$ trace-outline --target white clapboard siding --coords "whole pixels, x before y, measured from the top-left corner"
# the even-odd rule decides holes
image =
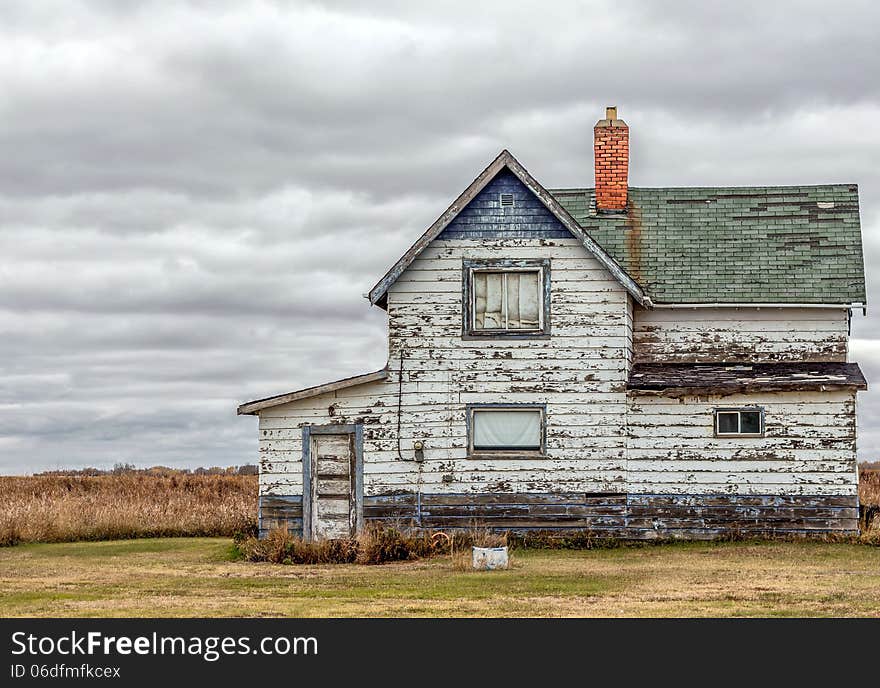
[[[533,347],[509,350],[471,346],[472,342],[467,342],[470,346],[407,349],[406,360],[439,360],[460,361],[460,367],[464,367],[468,362],[477,365],[481,362],[493,363],[523,361],[531,363],[550,360],[561,361],[587,359],[594,361],[596,366],[607,367],[601,361],[626,361],[625,351],[617,348],[610,349],[598,346],[583,346],[555,349],[551,350]]]
[[[431,313],[431,322],[428,321],[428,314],[414,315],[395,315],[391,325],[392,331],[418,333],[426,336],[443,337],[454,337],[461,334],[462,320],[460,313],[447,314],[441,313]],[[608,336],[607,330],[614,330],[611,336],[618,334],[616,329],[621,323],[626,324],[626,313],[606,314],[602,326],[595,326],[588,328],[583,327],[585,314],[555,314],[552,320],[554,329],[565,334],[576,336]]]
[[[628,491],[635,493],[708,493],[720,491],[735,494],[780,494],[853,495],[857,492],[854,393],[842,392],[801,392],[745,394],[713,397],[688,397],[675,401],[658,397],[633,397],[628,412]],[[766,429],[764,438],[714,438],[714,408],[758,405],[764,409]]]
[[[414,483],[412,473],[372,472],[365,466],[365,490],[410,489],[413,484],[432,491],[604,491],[625,481],[625,433],[619,421],[626,408],[627,346],[630,336],[627,313],[628,295],[613,278],[576,240],[522,240],[498,241],[488,247],[485,241],[435,241],[388,292],[391,368],[396,370],[401,345],[405,354],[404,397],[407,379],[423,383],[415,393],[439,391],[434,384],[447,386],[451,406],[459,411],[448,419],[445,438],[426,423],[417,428],[426,444],[425,460]],[[551,339],[545,340],[462,341],[462,259],[499,258],[525,259],[551,258]],[[547,403],[547,459],[507,461],[467,459],[467,436],[464,411],[465,403]],[[430,280],[441,275],[443,286],[435,291]],[[414,293],[414,286],[420,284],[421,294]]]
[[[611,298],[599,299],[591,296],[589,300],[574,302],[565,302],[554,305],[554,314],[569,318],[583,315],[602,314],[610,318],[620,318],[620,302],[613,294]],[[419,317],[423,315],[423,311],[418,304],[407,301],[402,301],[389,308],[389,314],[396,318]],[[460,310],[454,302],[437,304],[433,312],[439,317],[460,316]]]
[[[450,381],[460,383],[476,381],[484,383],[497,382],[578,382],[587,381],[601,383],[612,381],[620,381],[622,375],[625,371],[625,367],[619,364],[606,368],[606,362],[601,366],[587,370],[577,365],[577,361],[566,361],[550,369],[532,365],[531,370],[528,365],[514,366],[499,362],[481,369],[474,369],[470,366],[455,370],[440,370],[429,368],[408,370],[404,372],[404,383],[446,382]]]
[[[260,493],[268,495],[302,494],[302,427],[311,424],[363,424],[364,492],[369,496],[402,491],[433,493],[540,492],[628,492],[646,494],[855,495],[855,405],[851,393],[784,393],[677,399],[626,395],[625,385],[632,363],[655,360],[719,360],[719,346],[733,359],[745,349],[765,360],[839,359],[846,356],[846,312],[832,309],[644,309],[639,307],[577,240],[512,239],[488,244],[484,241],[434,241],[388,291],[389,339],[389,376],[386,380],[344,389],[260,411]],[[462,259],[498,258],[551,259],[551,338],[546,340],[462,340]],[[469,459],[465,407],[468,403],[543,403],[547,404],[546,459]],[[712,437],[712,408],[756,404],[766,409],[766,437],[737,440]],[[425,442],[424,463],[412,462],[414,441]]]
[[[458,291],[445,291],[430,293],[415,291],[404,291],[395,295],[395,306],[421,304],[430,304],[439,306],[441,309],[454,308],[456,304],[460,305],[461,301],[460,286]],[[608,286],[604,288],[598,288],[593,292],[578,294],[584,303],[594,303],[605,305],[613,302],[613,298],[617,291]],[[577,293],[577,289],[568,288],[562,293],[569,294]]]
[[[367,495],[399,490],[446,492],[519,491],[622,491],[626,473],[625,392],[632,338],[632,318],[629,295],[577,240],[500,240],[495,250],[482,241],[435,241],[399,278],[388,292],[390,371],[389,379],[263,410],[260,415],[261,488],[265,494],[298,494],[302,485],[302,427],[307,424],[364,423],[364,488]],[[462,259],[495,257],[551,259],[551,340],[462,341]],[[547,403],[547,458],[507,460],[468,459],[465,405],[469,403]],[[420,465],[412,461],[414,440],[425,442],[425,461]],[[401,349],[404,354],[402,381],[399,373]]]
[[[556,454],[567,456],[573,453],[583,454],[607,448],[626,448],[626,441],[610,428],[582,428],[575,432],[556,432],[556,428],[549,428],[547,442],[548,456],[552,457]],[[301,441],[294,439],[261,439],[259,443],[260,456],[268,458],[281,452],[295,452],[301,450]],[[464,453],[467,447],[467,438],[463,435],[445,436],[441,433],[432,433],[431,447],[436,450],[460,450]],[[365,438],[364,443],[364,450],[375,456],[384,452],[395,453],[398,441],[389,437],[378,439]],[[409,449],[413,438],[406,438],[410,440],[402,447]],[[420,433],[418,439],[424,438],[424,433]],[[781,442],[787,440],[775,440]]]
[[[803,361],[845,361],[847,356],[848,332],[848,311],[840,308],[744,308],[648,309],[637,307],[634,316],[633,344],[635,361],[643,362]]]

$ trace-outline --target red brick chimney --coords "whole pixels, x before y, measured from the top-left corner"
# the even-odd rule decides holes
[[[627,199],[629,152],[629,128],[623,120],[617,118],[617,107],[606,107],[606,118],[599,120],[594,127],[595,179],[596,208],[600,211],[621,211],[626,209]]]

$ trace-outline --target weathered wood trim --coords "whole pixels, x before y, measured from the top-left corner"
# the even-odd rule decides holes
[[[695,303],[655,303],[652,308],[659,309],[687,309],[710,308],[817,308],[829,308],[850,310],[863,308],[864,304],[860,302],[850,303],[806,303],[746,302],[717,302]]]
[[[539,184],[523,166],[507,150],[503,150],[409,249],[404,254],[367,294],[371,304],[383,306],[388,291],[391,286],[418,256],[484,188],[506,166],[541,202],[585,247],[642,306],[650,307],[651,303],[641,288],[610,255],[595,242],[576,221],[543,186]]]
[[[312,497],[311,474],[311,436],[312,426],[307,425],[302,428],[302,501],[303,523],[303,538],[307,540],[311,540],[312,528]]]
[[[684,397],[713,395],[726,396],[742,394],[813,391],[823,392],[828,391],[862,391],[867,388],[861,385],[847,384],[829,384],[806,383],[802,384],[789,384],[783,385],[775,384],[692,387],[671,387],[655,390],[632,388],[627,390],[628,394],[635,396],[679,398]]]
[[[859,505],[857,496],[688,494],[684,495],[564,492],[560,493],[504,493],[486,494],[409,492],[369,496],[363,499],[363,521],[427,528],[466,529],[478,526],[503,531],[536,531],[561,532],[586,529],[598,536],[645,539],[668,537],[706,539],[736,534],[770,536],[813,535],[825,533],[850,534],[858,531]],[[303,513],[302,499],[299,495],[265,496],[260,497],[261,510],[267,514],[261,522],[261,536],[265,535],[270,527],[286,527],[296,533]]]
[[[378,371],[351,377],[275,396],[253,401],[240,405],[237,410],[238,415],[252,415],[263,409],[288,403],[355,386],[386,379],[390,376],[387,368]]]
[[[424,528],[465,529],[477,526],[504,531],[556,531],[589,530],[598,536],[646,539],[665,537],[704,539],[734,534],[780,536],[858,532],[858,497],[823,496],[729,495],[667,495],[663,494],[629,495],[622,493],[597,494],[571,492],[542,494],[506,493],[502,494],[412,493],[371,496],[365,498],[365,514],[368,521],[390,522]]]
[[[465,422],[467,443],[468,459],[492,459],[505,460],[514,459],[547,459],[547,403],[471,403],[465,405]],[[540,451],[526,451],[513,453],[500,451],[496,452],[489,450],[473,450],[473,411],[483,409],[517,409],[521,410],[536,409],[541,411],[541,446]]]
[[[363,530],[364,524],[364,511],[363,507],[364,493],[364,429],[362,424],[356,424],[354,431],[355,436],[354,440],[355,456],[355,488],[353,496],[355,500],[355,512],[356,518],[355,529],[358,534]]]
[[[551,258],[540,258],[531,260],[491,259],[462,259],[462,339],[470,341],[549,339],[551,335]],[[494,332],[479,332],[472,329],[473,315],[472,292],[472,269],[497,269],[502,270],[506,268],[535,268],[541,270],[542,282],[542,318],[543,326],[540,331],[521,333],[516,331]]]
[[[811,363],[795,362],[736,364],[686,363],[676,362],[671,364],[657,363],[637,363],[631,371],[626,389],[632,394],[676,397],[714,394],[729,395],[748,393],[817,391],[867,389],[867,383],[857,363],[819,362]]]
[[[671,494],[648,493],[644,494],[627,494],[627,504],[632,508],[639,506],[647,508],[661,508],[665,506],[684,506],[703,507],[724,506],[734,503],[739,505],[759,507],[766,506],[781,507],[779,506],[810,508],[823,506],[828,507],[857,508],[859,498],[855,495],[830,496],[826,495],[757,495],[697,494]]]
[[[272,528],[286,528],[289,533],[301,536],[303,532],[302,503],[302,495],[260,495],[259,500],[259,531],[260,537],[264,537]]]
[[[309,426],[311,435],[322,435],[345,434],[353,434],[357,432],[358,424],[328,424],[326,425],[313,425]]]

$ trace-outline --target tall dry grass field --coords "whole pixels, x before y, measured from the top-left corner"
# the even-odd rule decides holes
[[[876,506],[880,506],[880,470],[868,470],[862,469],[860,472],[860,482],[859,489],[860,503],[864,505]]]
[[[257,476],[219,475],[155,475],[132,473],[123,475],[0,477],[0,545],[10,545],[22,542],[50,542],[184,536],[230,536],[238,532],[250,532],[257,526]]]
[[[29,542],[52,542],[185,536],[226,536],[255,532],[257,516],[257,477],[233,475],[154,475],[142,473],[131,473],[123,475],[0,477],[0,546]],[[862,469],[859,491],[861,504],[880,506],[880,471]]]

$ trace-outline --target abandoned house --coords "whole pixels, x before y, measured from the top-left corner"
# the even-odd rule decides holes
[[[853,184],[770,187],[629,188],[629,127],[611,107],[594,128],[595,187],[545,189],[509,152],[503,151],[370,290],[369,302],[388,313],[389,363],[381,370],[240,405],[238,413],[259,415],[261,531],[280,526],[309,538],[347,537],[372,520],[435,529],[483,527],[505,530],[579,529],[607,536],[708,538],[731,533],[780,534],[858,531],[856,396],[867,384],[857,364],[847,360],[850,318],[866,306],[857,187]]]

